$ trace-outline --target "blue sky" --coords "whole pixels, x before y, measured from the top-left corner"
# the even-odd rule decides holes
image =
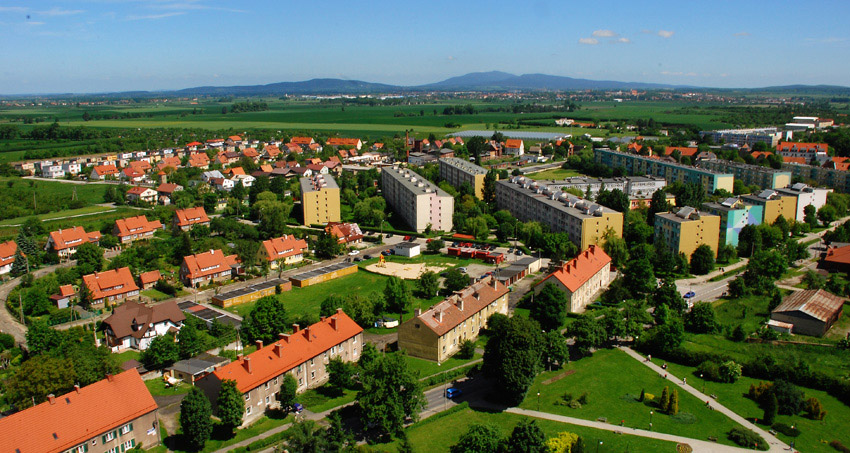
[[[850,85],[850,1],[787,2],[783,1],[544,1],[371,1],[77,0],[3,0],[0,4],[0,94],[177,89],[202,85],[256,84],[330,77],[409,85],[427,83],[470,72],[496,70],[518,74],[540,73],[592,79],[668,83],[715,87],[751,87],[800,83]]]

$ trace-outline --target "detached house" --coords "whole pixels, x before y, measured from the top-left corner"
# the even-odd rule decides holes
[[[101,165],[94,167],[90,175],[90,180],[97,180],[114,179],[118,177],[119,173],[118,168],[114,165]]]
[[[195,225],[200,225],[209,226],[210,221],[203,207],[195,207],[175,211],[173,221],[173,226],[185,231],[187,231]]]
[[[169,183],[162,183],[157,187],[158,203],[164,205],[168,205],[172,203],[174,193],[178,191],[182,191],[184,189],[181,185]]]
[[[197,287],[214,282],[227,280],[232,277],[234,268],[238,266],[238,259],[236,255],[225,256],[221,250],[209,250],[211,251],[184,257],[180,270],[180,278],[186,287]]]
[[[8,241],[0,244],[0,275],[10,273],[14,262],[17,249],[17,245],[15,241]]]
[[[121,244],[131,243],[136,240],[152,238],[156,230],[163,229],[162,223],[158,220],[149,221],[144,215],[139,216],[126,218],[116,220],[113,230],[113,234],[118,238]]]
[[[326,141],[326,145],[331,147],[348,146],[352,147],[356,150],[360,150],[362,146],[362,140],[355,138],[335,138],[330,138]]]
[[[139,289],[130,271],[129,266],[117,269],[101,272],[97,272],[83,276],[83,283],[88,290],[90,303],[93,305],[114,305],[126,299],[135,298],[139,297]]]
[[[128,302],[115,308],[112,315],[105,319],[102,323],[107,345],[115,351],[129,349],[146,350],[155,337],[166,335],[169,331],[176,334],[182,326],[185,316],[174,300],[166,303],[149,306],[136,302]]]
[[[195,168],[206,169],[209,167],[210,161],[209,156],[203,152],[191,154],[188,161],[188,165]]]
[[[77,248],[84,243],[91,242],[98,245],[102,233],[95,231],[86,233],[83,227],[74,227],[70,229],[62,229],[50,233],[45,250],[54,251],[61,258],[67,258],[76,253]]]
[[[126,193],[126,200],[129,202],[143,202],[151,204],[156,204],[158,197],[158,192],[150,188],[137,186],[129,189]]]
[[[140,445],[150,448],[161,444],[159,424],[157,420],[157,405],[135,368],[116,375],[109,375],[104,379],[84,387],[74,385],[74,390],[61,396],[47,395],[47,401],[35,406],[0,419],[0,443],[4,452],[21,453],[112,453],[127,452]]]
[[[358,224],[356,223],[351,223],[329,222],[325,229],[328,233],[338,238],[338,242],[344,244],[357,244],[362,242],[364,236]]]
[[[308,245],[304,239],[299,239],[292,235],[284,235],[284,236],[263,241],[263,246],[260,250],[261,257],[268,261],[272,269],[277,269],[280,263],[287,265],[296,263],[303,260],[303,253],[308,249]]]
[[[522,156],[525,152],[523,140],[517,139],[508,139],[505,143],[504,149],[506,154],[514,155],[518,156]]]

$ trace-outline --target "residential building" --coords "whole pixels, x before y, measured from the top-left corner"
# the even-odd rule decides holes
[[[699,246],[704,244],[710,247],[715,256],[717,255],[720,233],[720,216],[701,212],[692,207],[684,206],[674,213],[656,213],[655,218],[655,235],[656,241],[661,240],[665,242],[669,251],[675,254],[683,253],[689,260],[693,253]]]
[[[513,155],[518,156],[523,156],[525,149],[523,140],[519,139],[506,139],[504,149],[505,154]]]
[[[130,271],[129,267],[120,268],[86,275],[83,276],[83,283],[88,291],[88,298],[91,305],[103,305],[110,306],[115,305],[127,299],[134,299],[139,297],[139,289]]]
[[[615,189],[619,189],[631,198],[650,198],[658,190],[663,189],[667,186],[667,182],[665,178],[656,176],[633,176],[606,178],[596,178],[584,176],[565,178],[564,180],[538,180],[539,184],[544,184],[551,188],[562,189],[572,188],[580,190],[585,194],[589,189],[591,196],[595,197],[603,189],[610,191]]]
[[[343,138],[331,137],[326,142],[326,146],[330,146],[335,148],[341,146],[349,146],[353,148],[358,151],[362,148],[362,140],[355,138]]]
[[[73,298],[76,298],[76,291],[72,285],[63,285],[59,287],[59,292],[56,294],[50,296],[50,299],[56,304],[57,308],[61,309],[69,307]]]
[[[719,243],[723,245],[729,245],[737,247],[739,238],[740,231],[747,225],[761,225],[764,214],[764,207],[759,205],[754,205],[745,203],[740,199],[736,197],[726,199],[719,203],[715,202],[707,203],[703,204],[702,209],[706,212],[720,217],[720,230]]]
[[[733,193],[733,187],[734,175],[727,173],[722,173],[702,168],[679,164],[674,161],[665,159],[655,158],[603,148],[594,149],[595,161],[612,168],[623,168],[628,175],[641,175],[661,177],[665,178],[668,184],[676,182],[700,184],[708,193],[712,193],[718,189],[723,189]]]
[[[716,144],[732,144],[740,146],[746,144],[751,147],[759,142],[763,142],[770,147],[776,147],[780,140],[786,135],[775,127],[768,127],[766,128],[742,129],[734,129],[710,131],[700,131],[701,137],[708,137]]]
[[[850,245],[843,245],[839,246],[830,246],[821,262],[820,267],[831,271],[844,272],[850,272]]]
[[[154,270],[152,271],[146,272],[139,274],[139,283],[142,290],[150,289],[154,287],[158,281],[162,279],[162,276],[159,270]]]
[[[7,274],[11,272],[14,262],[17,249],[17,243],[14,241],[8,241],[6,242],[0,243],[0,275]]]
[[[42,176],[46,178],[60,179],[65,177],[66,173],[63,167],[60,163],[50,163],[50,165],[42,165],[41,170]]]
[[[475,164],[463,159],[451,157],[439,159],[439,167],[440,179],[446,181],[454,187],[459,189],[464,183],[468,183],[473,190],[473,194],[478,198],[483,200],[484,180],[488,170]]]
[[[681,157],[687,157],[693,159],[698,152],[698,147],[685,147],[667,146],[664,152],[664,156],[670,156],[677,151]]]
[[[572,313],[582,312],[588,304],[592,303],[600,292],[607,288],[612,280],[611,264],[613,260],[604,251],[601,246],[593,245],[568,262],[563,264],[556,270],[548,275],[533,288],[536,295],[548,284],[554,284],[566,294],[567,310]]]
[[[812,166],[802,163],[783,163],[782,168],[791,172],[794,178],[808,184],[829,187],[844,193],[850,193],[850,172],[840,168],[831,168],[823,166]],[[845,164],[840,167],[846,167]],[[825,165],[829,164],[828,161]]]
[[[107,164],[108,165],[103,165],[95,166],[92,170],[90,176],[90,180],[98,180],[113,179],[117,179],[119,175],[119,172],[116,166]]]
[[[762,223],[771,224],[781,215],[788,220],[795,220],[796,216],[797,197],[781,194],[775,190],[763,190],[757,194],[743,195],[740,198],[746,203],[763,207],[763,216]]]
[[[174,193],[183,190],[183,187],[181,185],[169,183],[162,183],[157,187],[157,191],[159,204],[166,205],[170,205],[172,202],[174,197]]]
[[[772,310],[770,317],[771,321],[776,321],[783,323],[791,324],[791,333],[814,336],[823,336],[841,316],[844,303],[844,299],[824,290],[813,290],[794,291],[783,300],[781,304]]]
[[[209,226],[210,221],[203,207],[194,207],[175,211],[173,221],[173,226],[186,232],[196,225]]]
[[[591,244],[600,245],[604,242],[603,237],[609,229],[618,237],[622,237],[623,227],[623,214],[611,209],[553,188],[548,187],[525,177],[517,176],[508,180],[496,181],[496,200],[498,208],[508,210],[520,221],[537,221],[548,226],[552,232],[566,232],[571,240],[581,249],[587,249]]]
[[[152,238],[156,230],[163,229],[163,226],[159,220],[150,221],[143,215],[139,216],[126,218],[116,220],[113,230],[113,234],[118,238],[121,244],[131,243],[136,240]]]
[[[233,255],[225,256],[221,250],[210,250],[210,251],[184,257],[180,270],[180,278],[183,282],[185,286],[196,288],[209,283],[228,280],[232,277],[234,268],[238,266],[238,260],[237,255]]]
[[[783,157],[787,157],[804,158],[806,163],[815,161],[821,164],[829,159],[828,152],[828,144],[824,143],[808,143],[786,142],[779,142],[776,148],[776,152]]]
[[[158,195],[157,191],[147,187],[140,187],[136,186],[129,189],[126,193],[126,200],[131,203],[135,203],[142,202],[152,204],[157,204]]]
[[[389,168],[382,169],[382,193],[388,204],[405,222],[411,229],[422,232],[429,227],[434,231],[451,231],[454,211],[454,198],[431,182],[414,172],[407,169]]]
[[[67,258],[76,253],[77,248],[84,243],[91,242],[98,245],[101,235],[98,231],[88,232],[82,227],[74,227],[70,229],[61,229],[50,233],[46,245],[45,250],[56,252],[60,258]]]
[[[250,424],[264,415],[266,410],[281,408],[277,399],[284,376],[289,373],[296,381],[298,393],[324,384],[329,377],[326,367],[331,359],[339,358],[346,362],[355,362],[359,359],[363,344],[363,329],[341,310],[302,330],[297,324],[292,334],[280,333],[277,341],[267,346],[257,341],[257,351],[219,368],[195,383],[202,389],[216,410],[219,391],[224,380],[234,380],[245,401],[245,411],[242,424]]]
[[[129,349],[146,350],[154,338],[170,332],[176,334],[182,326],[185,316],[178,306],[174,300],[149,306],[131,300],[115,308],[112,314],[102,322],[102,328],[105,334],[106,345],[114,351]]]
[[[340,190],[334,178],[328,175],[319,175],[312,177],[300,178],[302,206],[304,217],[304,226],[319,224],[325,224],[329,222],[338,222],[341,220],[340,201]]]
[[[804,221],[806,206],[811,205],[817,210],[826,205],[828,194],[834,189],[815,188],[802,183],[797,183],[787,187],[775,189],[782,196],[793,196],[796,200],[796,204],[795,219],[800,222]]]
[[[697,167],[715,171],[733,174],[735,179],[741,180],[744,184],[751,185],[756,185],[763,189],[774,189],[790,185],[792,177],[790,172],[757,165],[753,165],[725,160],[718,159],[716,160],[703,160],[696,163]]]
[[[280,264],[287,265],[293,264],[302,261],[304,252],[308,250],[308,246],[305,240],[297,238],[292,235],[284,235],[284,236],[263,241],[263,246],[260,250],[261,257],[269,262],[271,269],[277,269]]]
[[[349,223],[329,222],[325,229],[328,233],[337,237],[339,243],[346,244],[358,244],[362,242],[364,235],[357,223]]]
[[[0,419],[0,442],[4,451],[19,453],[115,453],[129,451],[138,445],[151,448],[161,444],[159,423],[157,419],[157,405],[136,369],[134,368],[116,375],[109,375],[104,379],[84,387],[76,385],[73,391],[57,397],[52,394],[48,395],[47,401]]]
[[[415,309],[413,318],[401,324],[398,329],[398,344],[400,349],[413,356],[441,363],[455,354],[465,340],[475,341],[493,313],[508,314],[508,288],[491,275],[458,292],[425,311]]]
[[[205,169],[209,168],[210,160],[208,155],[204,152],[200,152],[198,153],[194,153],[189,156],[188,162],[188,166],[196,168]]]
[[[410,152],[408,155],[408,164],[416,166],[423,166],[428,163],[433,163],[438,161],[438,157],[430,153],[416,152]]]

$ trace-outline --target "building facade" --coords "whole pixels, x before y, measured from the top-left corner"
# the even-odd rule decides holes
[[[770,317],[771,321],[790,324],[791,333],[813,336],[822,336],[841,318],[844,303],[843,299],[824,290],[805,290],[803,291],[796,291],[785,297],[781,304],[772,311]]]
[[[548,284],[554,284],[566,294],[567,310],[572,313],[582,312],[588,304],[592,303],[600,292],[607,288],[612,279],[611,266],[612,259],[604,251],[600,246],[592,245],[587,249],[581,252],[577,257],[566,263],[543,279],[534,289],[536,295]]]
[[[806,206],[811,205],[817,210],[824,206],[827,201],[828,194],[834,190],[830,189],[814,188],[802,183],[797,183],[784,188],[780,188],[776,190],[781,196],[793,196],[796,200],[795,219],[800,222],[804,221]]]
[[[771,224],[775,221],[777,217],[782,216],[787,220],[794,220],[796,217],[797,198],[789,195],[783,195],[774,190],[764,190],[757,194],[741,195],[741,200],[748,204],[759,206],[763,206],[763,216],[762,223]]]
[[[433,231],[451,231],[454,211],[454,198],[431,182],[414,172],[407,169],[395,168],[384,168],[382,172],[382,193],[390,208],[400,215],[410,227],[418,232],[423,232],[429,225]]]
[[[175,211],[173,219],[173,226],[183,231],[187,231],[196,225],[209,226],[210,224],[210,220],[203,207],[195,207],[191,208],[181,209]]]
[[[443,158],[439,160],[440,179],[446,181],[454,187],[459,189],[464,183],[468,183],[472,187],[474,195],[479,199],[483,199],[484,180],[487,173],[486,169],[463,159],[452,157],[450,158]]]
[[[206,252],[184,257],[180,270],[180,278],[185,286],[196,288],[214,282],[225,281],[232,277],[234,268],[238,265],[237,255],[233,255],[225,256],[221,250],[211,250]]]
[[[733,174],[735,178],[740,180],[747,185],[756,185],[763,189],[774,189],[787,186],[791,184],[792,177],[790,172],[762,166],[724,160],[720,159],[714,160],[700,160],[696,165],[701,168],[709,169],[715,171]]]
[[[330,222],[338,222],[341,220],[340,207],[340,190],[336,182],[332,176],[326,175],[315,175],[317,176],[301,178],[300,180],[302,203],[304,218],[304,225],[307,226],[317,224],[326,224]]]
[[[303,260],[303,254],[308,249],[308,245],[304,239],[299,239],[292,235],[284,235],[284,236],[263,241],[260,251],[261,257],[265,260],[269,262],[271,269],[277,269],[280,264],[287,265],[294,264]]]
[[[732,144],[740,146],[747,145],[751,147],[760,142],[764,142],[770,147],[774,148],[784,138],[784,134],[775,127],[770,127],[766,128],[742,129],[733,129],[710,131],[700,131],[700,135],[704,137],[708,137],[716,144]]]
[[[594,149],[595,161],[612,168],[623,168],[629,175],[642,175],[662,177],[670,184],[677,182],[698,184],[705,188],[708,193],[712,193],[718,189],[723,189],[733,193],[734,179],[733,174],[716,172],[708,169],[679,164],[674,161],[622,152],[604,148]]]
[[[65,259],[76,253],[77,248],[83,244],[89,242],[98,245],[101,235],[99,231],[88,232],[82,227],[74,227],[70,229],[60,229],[49,234],[45,250],[56,252],[60,259]]]
[[[692,207],[683,207],[675,213],[656,213],[655,218],[655,240],[663,240],[670,251],[677,254],[682,253],[689,259],[695,250],[701,245],[708,245],[716,257],[718,249],[720,233],[720,216],[698,211]]]
[[[657,190],[664,189],[667,185],[666,179],[662,177],[644,176],[634,176],[607,178],[596,178],[584,176],[578,176],[559,180],[539,180],[539,182],[553,188],[564,189],[572,188],[580,190],[585,194],[589,190],[591,195],[595,197],[602,190],[612,191],[618,189],[623,192],[631,198],[638,198],[643,199],[650,198]]]
[[[149,306],[136,302],[128,302],[115,308],[112,314],[101,323],[105,334],[106,345],[114,351],[120,351],[128,349],[146,350],[155,337],[164,335],[169,332],[176,334],[182,326],[185,316],[174,300],[165,303]]]
[[[738,198],[729,198],[719,203],[714,202],[706,203],[702,207],[703,211],[720,217],[720,234],[719,238],[720,244],[730,245],[737,247],[739,238],[740,231],[747,225],[760,225],[764,216],[764,210],[763,206],[747,204],[742,201]]]

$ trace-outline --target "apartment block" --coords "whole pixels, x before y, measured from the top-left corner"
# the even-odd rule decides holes
[[[611,269],[612,260],[601,247],[592,244],[588,249],[584,250],[575,258],[564,264],[546,277],[533,288],[536,295],[548,284],[555,284],[566,294],[567,310],[573,313],[584,311],[585,307],[594,301],[597,294],[606,289],[612,280]]]
[[[791,172],[794,178],[808,184],[816,184],[820,186],[830,187],[835,189],[844,193],[850,193],[850,172],[844,170],[791,163],[783,163],[782,168]]]
[[[743,195],[740,198],[746,203],[763,207],[763,216],[762,223],[771,224],[775,221],[777,217],[782,216],[789,220],[794,220],[796,216],[797,197],[790,195],[785,195],[781,194],[775,190],[763,190],[757,194]]]
[[[744,184],[751,185],[756,185],[763,189],[774,189],[790,185],[792,177],[790,172],[761,166],[719,159],[714,160],[705,160],[697,162],[698,167],[720,172],[729,173],[733,174],[735,179],[741,180]]]
[[[776,127],[769,127],[767,128],[739,129],[733,129],[710,131],[700,131],[700,135],[704,137],[710,137],[715,144],[734,144],[739,146],[748,145],[751,147],[760,142],[764,142],[770,147],[776,147],[780,140],[784,138],[785,134]]]
[[[705,188],[708,193],[712,193],[719,188],[732,192],[734,179],[733,175],[676,163],[675,161],[622,152],[604,148],[594,149],[595,161],[612,168],[623,167],[628,175],[645,175],[665,178],[668,184],[676,182],[699,184]]]
[[[667,187],[667,182],[665,178],[656,176],[634,176],[607,178],[596,178],[584,176],[565,178],[564,180],[554,180],[550,181],[546,180],[540,182],[550,187],[561,189],[573,188],[578,189],[585,193],[590,190],[591,195],[595,197],[602,189],[610,191],[615,189],[619,189],[631,198],[649,198],[658,190]]]
[[[318,175],[310,177],[305,177],[300,179],[303,212],[304,216],[304,225],[325,224],[329,222],[338,222],[341,220],[340,205],[340,189],[333,177],[328,175]]]
[[[456,188],[460,188],[464,183],[468,183],[473,189],[474,195],[480,199],[483,199],[484,179],[487,173],[486,169],[463,159],[451,157],[439,159],[439,165],[440,179],[444,180]]]
[[[458,292],[425,311],[415,310],[414,317],[399,326],[398,333],[398,347],[413,356],[442,363],[458,351],[462,343],[467,340],[475,341],[481,329],[485,328],[490,315],[497,313],[508,315],[508,288],[492,276],[490,276]]]
[[[517,176],[505,181],[496,181],[496,198],[498,209],[507,209],[520,221],[537,221],[548,226],[554,232],[566,232],[571,240],[581,249],[586,249],[591,245],[600,245],[604,242],[603,237],[607,230],[612,230],[617,237],[621,237],[623,230],[623,214],[595,203],[579,198],[555,188],[548,187],[525,177]]]
[[[689,258],[698,247],[704,244],[709,246],[716,256],[719,242],[720,226],[720,216],[701,212],[692,207],[684,207],[673,213],[659,213],[655,215],[655,238],[666,242],[667,248],[675,253],[683,253]]]
[[[826,204],[828,195],[833,189],[814,188],[802,183],[799,183],[775,190],[782,196],[792,196],[796,198],[796,206],[795,217],[797,221],[804,221],[806,206],[811,205],[817,210]]]
[[[720,217],[720,232],[719,236],[720,244],[731,245],[737,247],[740,231],[747,225],[760,225],[764,216],[764,207],[745,203],[736,197],[731,197],[719,203],[714,202],[706,203],[702,206],[703,211]]]
[[[341,310],[302,330],[296,323],[292,334],[281,333],[275,343],[267,345],[257,341],[258,350],[218,369],[195,383],[202,389],[210,400],[215,411],[221,385],[224,380],[234,380],[245,401],[245,411],[242,424],[249,424],[262,416],[267,409],[277,409],[281,407],[277,399],[284,376],[289,373],[296,381],[298,393],[324,384],[329,377],[326,367],[331,359],[339,358],[347,362],[355,362],[359,359],[363,343],[363,329]]]
[[[382,172],[382,193],[388,204],[410,227],[418,232],[422,232],[430,225],[433,231],[451,231],[453,223],[454,198],[431,182],[414,172],[407,169],[397,168],[384,168]]]

